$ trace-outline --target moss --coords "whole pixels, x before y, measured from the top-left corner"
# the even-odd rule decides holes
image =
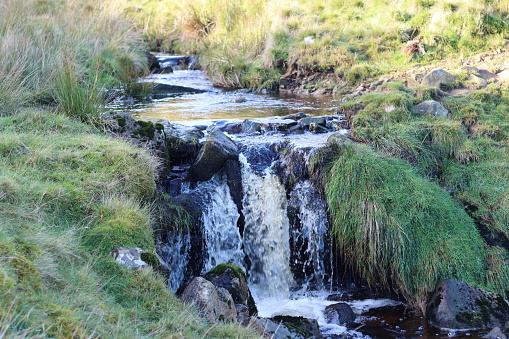
[[[113,117],[117,120],[119,127],[121,127],[122,128],[126,126],[127,123],[125,118],[123,116],[117,115]]]
[[[309,338],[313,337],[313,333],[309,332],[304,328],[309,326],[309,321],[305,318],[301,317],[285,316],[276,316],[271,319],[278,323],[280,323],[287,327],[290,331],[295,332],[301,335],[305,338]]]
[[[17,282],[24,290],[40,291],[42,287],[42,279],[36,265],[30,260],[24,256],[19,254],[10,258],[9,262],[12,266],[14,268]]]
[[[48,315],[52,320],[52,325],[54,326],[49,326],[48,333],[54,337],[59,339],[70,338],[84,338],[88,337],[87,333],[79,324],[74,317],[74,312],[71,310],[60,306],[56,304],[46,304],[46,311]]]
[[[155,123],[154,128],[159,131],[164,131],[164,125],[161,123]]]
[[[231,264],[225,264],[223,263],[216,266],[211,270],[208,272],[214,274],[219,275],[223,274],[227,269],[229,269],[233,272],[235,276],[239,278],[244,277],[246,276],[245,272],[239,267],[235,265]]]
[[[134,130],[134,134],[142,139],[148,140],[152,140],[154,137],[156,128],[155,127],[153,123],[154,122],[148,121],[138,120],[137,123],[139,127],[135,132]]]
[[[142,260],[149,265],[154,268],[157,268],[160,264],[157,255],[151,252],[144,252],[140,254],[141,261]]]

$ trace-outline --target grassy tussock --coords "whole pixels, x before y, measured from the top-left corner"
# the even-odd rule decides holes
[[[428,62],[461,54],[468,55],[474,52],[501,46],[502,40],[509,32],[507,17],[509,7],[502,1],[431,1],[409,0],[388,1],[370,0],[313,1],[309,0],[248,1],[244,0],[210,1],[187,0],[183,2],[164,1],[117,0],[125,4],[125,12],[136,21],[153,48],[184,53],[198,53],[202,55],[202,64],[217,84],[228,86],[270,87],[274,85],[289,66],[305,70],[319,70],[333,72],[344,77],[348,82],[357,83],[364,79],[401,66]],[[426,50],[425,54],[406,54],[402,51],[406,43],[418,36],[422,36],[421,40]],[[313,43],[305,42],[307,37],[312,39]]]
[[[500,258],[504,251],[488,252],[472,220],[450,196],[436,185],[417,175],[409,165],[402,161],[385,157],[370,150],[367,146],[343,144],[339,155],[327,173],[325,191],[333,224],[332,231],[341,253],[349,265],[372,285],[380,287],[391,287],[405,296],[410,303],[424,311],[428,295],[441,279],[457,279],[475,285],[488,287],[497,292],[504,292],[507,287],[509,270]],[[489,266],[493,272],[487,278],[485,269]]]
[[[194,310],[181,304],[167,289],[164,279],[150,269],[130,271],[118,265],[109,255],[109,251],[115,246],[139,246],[149,250],[154,248],[149,205],[140,201],[150,202],[155,192],[155,171],[158,163],[144,150],[105,136],[92,127],[60,114],[35,110],[24,110],[18,114],[0,118],[0,306],[0,335],[10,338],[38,337],[75,338],[94,337],[139,338],[197,337],[238,338],[254,337],[249,330],[235,325],[222,325],[212,326],[197,316]]]

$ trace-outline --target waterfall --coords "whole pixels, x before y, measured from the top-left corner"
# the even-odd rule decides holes
[[[250,287],[256,300],[269,299],[288,299],[308,290],[322,290],[330,279],[330,256],[329,245],[326,240],[328,227],[325,201],[310,181],[303,178],[288,192],[277,174],[276,165],[281,166],[277,152],[269,145],[255,147],[245,144],[240,147],[242,151],[239,157],[241,172],[238,180],[242,181],[242,206],[237,206],[232,198],[225,171],[218,172],[212,179],[206,182],[197,182],[193,188],[189,183],[183,185],[181,193],[192,197],[201,208],[200,227],[201,236],[203,265],[198,268],[203,274],[221,263],[232,263],[246,270]],[[172,291],[188,278],[177,265],[193,265],[188,248],[186,253],[183,248],[189,245],[189,233],[178,238],[168,239],[173,243],[162,246],[161,251],[172,270],[170,284]],[[239,231],[239,226],[243,223],[243,235]],[[304,156],[298,159],[305,162]]]
[[[327,275],[325,267],[327,249],[326,238],[326,234],[329,226],[326,211],[326,202],[309,180],[305,180],[298,183],[290,194],[289,205],[289,215],[293,214],[291,232],[292,256],[292,270],[296,276],[302,277],[299,282],[305,290],[309,288],[317,289],[321,289],[325,288],[324,281]]]
[[[200,197],[203,208],[201,219],[203,224],[205,248],[204,269],[204,273],[210,270],[218,264],[225,263],[231,263],[245,269],[244,258],[244,254],[242,250],[242,240],[237,226],[237,222],[240,216],[236,206],[231,196],[226,177],[223,173],[217,173],[210,181],[197,183],[195,188],[191,189],[187,186],[183,188],[183,193],[191,194],[193,193]]]
[[[190,235],[188,231],[181,232],[183,233],[176,232],[172,232],[166,235],[166,241],[158,249],[158,253],[168,266],[170,270],[170,275],[168,281],[168,288],[175,293],[185,280],[186,267],[188,266],[189,262],[190,239]]]
[[[257,298],[271,297],[282,298],[288,298],[290,288],[293,283],[293,278],[289,264],[290,255],[289,240],[289,221],[287,215],[287,209],[286,192],[279,180],[271,171],[270,167],[265,169],[262,175],[257,174],[250,166],[245,156],[241,153],[240,158],[242,166],[242,176],[244,197],[243,202],[243,213],[245,217],[244,242],[244,249],[251,264],[249,272],[249,284]]]

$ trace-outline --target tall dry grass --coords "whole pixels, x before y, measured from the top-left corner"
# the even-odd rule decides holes
[[[13,113],[21,106],[33,103],[58,103],[60,109],[68,114],[75,114],[82,120],[95,121],[98,115],[98,106],[89,102],[100,103],[95,99],[100,93],[96,90],[101,86],[117,86],[127,78],[138,75],[146,69],[146,60],[141,50],[143,43],[140,36],[128,21],[122,17],[120,8],[105,1],[47,0],[30,0],[26,1],[0,0],[0,105],[2,114]],[[126,67],[134,71],[126,77],[124,69]],[[77,98],[79,92],[84,92],[81,99]],[[71,87],[74,94],[68,93]]]

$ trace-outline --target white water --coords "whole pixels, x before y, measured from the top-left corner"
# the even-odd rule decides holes
[[[288,298],[290,288],[294,282],[292,273],[289,264],[290,255],[289,240],[289,222],[287,214],[287,205],[285,189],[281,184],[278,177],[271,172],[269,167],[261,177],[249,165],[245,156],[241,153],[240,158],[242,169],[242,177],[244,197],[243,202],[243,213],[245,217],[244,242],[245,252],[252,263],[249,272],[249,283],[255,300],[260,300],[268,297],[282,299]]]
[[[210,180],[206,182],[199,182],[193,190],[188,187],[183,188],[183,193],[194,193],[201,196],[203,206],[205,206],[201,219],[203,223],[206,253],[204,272],[209,271],[217,265],[223,263],[231,263],[245,270],[244,258],[244,254],[242,250],[242,240],[237,226],[237,222],[240,216],[233,200],[224,174],[218,173]]]
[[[162,247],[157,250],[170,269],[170,275],[168,281],[169,288],[172,292],[176,292],[179,287],[181,286],[185,279],[185,270],[189,262],[190,236],[189,232],[183,233],[175,233],[170,236],[166,243],[161,246]]]
[[[304,254],[308,257],[303,264],[305,271],[307,267],[311,267],[312,271],[311,276],[307,273],[303,272],[307,279],[307,284],[313,280],[315,290],[325,288],[324,283],[325,270],[324,263],[326,234],[328,230],[328,222],[326,212],[326,202],[319,194],[310,181],[306,180],[297,184],[290,195],[290,204],[297,207],[299,211],[298,216],[300,220],[301,229],[294,231],[294,238],[303,238],[305,242]],[[309,287],[304,285],[301,290],[306,291]]]

